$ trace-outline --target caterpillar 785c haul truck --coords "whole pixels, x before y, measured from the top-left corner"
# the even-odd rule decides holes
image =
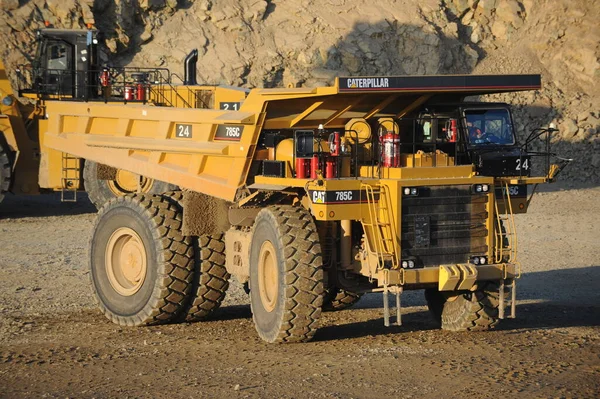
[[[163,69],[97,68],[93,60],[95,42],[89,33],[83,46],[67,47],[66,69],[59,68],[48,42],[40,61],[23,80],[31,83],[22,93],[36,99],[35,119],[43,148],[54,157],[97,165],[94,178],[112,177],[119,170],[176,186],[182,190],[153,194],[140,191],[108,200],[99,211],[90,245],[91,281],[101,310],[115,323],[129,326],[204,319],[212,314],[224,297],[231,274],[248,287],[257,334],[267,342],[293,342],[309,340],[315,333],[322,310],[344,308],[368,292],[383,292],[384,324],[401,323],[401,293],[406,290],[424,290],[430,311],[444,329],[456,331],[488,330],[502,318],[515,316],[516,280],[521,273],[513,215],[528,210],[528,186],[552,181],[565,163],[549,164],[549,153],[528,152],[529,141],[545,133],[547,146],[553,129],[539,129],[524,143],[518,143],[509,106],[499,103],[465,102],[465,96],[540,89],[540,75],[489,75],[338,77],[332,87],[253,89],[197,85],[195,79],[196,52],[187,56],[184,84],[172,85]],[[61,164],[63,189],[77,184],[80,171]],[[541,159],[545,174],[531,176],[533,159]],[[391,316],[387,296],[394,294],[396,312]]]

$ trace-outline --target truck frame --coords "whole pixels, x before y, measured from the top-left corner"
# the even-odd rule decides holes
[[[321,311],[346,308],[368,292],[383,292],[384,324],[401,324],[401,294],[406,290],[424,290],[431,314],[444,329],[455,331],[488,330],[504,317],[515,317],[516,281],[521,273],[513,215],[528,211],[528,186],[553,181],[567,161],[549,164],[550,152],[534,153],[527,148],[532,140],[544,134],[548,145],[553,128],[539,129],[524,144],[517,141],[508,104],[464,101],[468,96],[540,89],[540,75],[471,75],[340,77],[330,87],[255,89],[197,85],[195,81],[196,52],[187,57],[184,84],[172,85],[159,69],[119,69],[86,65],[78,72],[64,75],[45,65],[33,71],[29,93],[37,99],[40,141],[55,157],[98,165],[97,174],[124,171],[181,188],[154,194],[140,191],[108,200],[99,211],[90,245],[91,280],[100,308],[109,319],[121,325],[140,325],[210,318],[225,296],[231,274],[248,288],[256,331],[266,342],[296,342],[310,340],[316,332]],[[532,161],[543,158],[544,174],[532,176]],[[64,176],[62,181],[77,186],[80,176]],[[395,295],[395,318],[391,314],[388,295]],[[91,38],[87,50],[93,52]]]

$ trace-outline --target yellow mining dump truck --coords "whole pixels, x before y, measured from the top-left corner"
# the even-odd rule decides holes
[[[488,330],[504,317],[515,317],[516,283],[521,271],[516,255],[517,241],[512,215],[528,210],[528,185],[552,181],[565,162],[549,165],[549,153],[529,153],[528,142],[544,133],[548,143],[553,129],[539,129],[523,144],[518,144],[507,104],[464,102],[465,97],[480,94],[540,89],[540,75],[466,76],[339,77],[331,87],[244,90],[230,87],[201,86],[195,83],[195,52],[186,59],[185,85],[175,86],[155,78],[161,70],[85,69],[82,76],[63,75],[47,65],[35,73],[31,89],[40,98],[39,129],[43,145],[58,156],[103,166],[96,174],[123,171],[177,186],[182,190],[152,195],[141,191],[109,200],[99,211],[90,245],[91,280],[101,310],[115,323],[129,326],[201,319],[210,316],[223,300],[231,274],[248,287],[256,330],[266,342],[293,342],[309,340],[316,332],[321,311],[346,308],[368,292],[383,292],[384,324],[401,323],[401,295],[404,290],[423,289],[432,314],[444,329],[455,331]],[[531,177],[532,158],[541,155],[546,171],[538,177]],[[390,317],[389,294],[395,295],[395,317]]]

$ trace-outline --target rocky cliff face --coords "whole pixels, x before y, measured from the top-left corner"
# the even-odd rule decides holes
[[[377,75],[469,73],[542,73],[544,88],[538,92],[490,96],[494,100],[514,103],[518,133],[524,137],[534,128],[554,121],[561,129],[554,139],[556,151],[576,161],[563,175],[562,180],[600,184],[600,85],[600,31],[597,27],[600,11],[592,2],[583,0],[381,0],[372,3],[359,0],[304,0],[296,1],[270,0],[0,0],[0,55],[9,68],[27,61],[34,52],[34,32],[47,21],[55,27],[84,27],[91,23],[104,34],[103,60],[114,65],[138,65],[167,67],[181,75],[183,57],[193,48],[199,49],[198,81],[254,87],[293,86],[311,86],[329,84],[336,75]]]

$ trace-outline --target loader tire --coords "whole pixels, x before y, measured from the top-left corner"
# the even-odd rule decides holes
[[[221,304],[226,294],[229,284],[229,278],[230,276],[225,267],[225,249],[224,236],[222,235],[205,235],[197,238],[195,268],[191,296],[190,300],[182,316],[182,320],[189,322],[201,321],[209,317]]]
[[[96,220],[90,244],[90,276],[94,293],[100,308],[107,318],[117,324],[131,326],[160,324],[176,320],[188,303],[191,290],[194,264],[194,250],[191,238],[181,234],[182,210],[178,203],[169,197],[144,194],[133,194],[111,200],[101,208]]]
[[[442,329],[452,331],[484,331],[492,329],[498,324],[499,284],[490,282],[484,285],[475,292],[463,292],[459,293],[454,297],[448,298],[444,304],[441,316],[441,323]]]
[[[11,162],[6,149],[4,147],[0,140],[0,203],[3,201],[5,193],[7,193],[10,187],[11,180],[12,174]]]
[[[98,173],[98,163],[92,161],[86,160],[84,165],[83,176],[85,189],[91,202],[99,209],[106,203],[112,199],[135,193],[158,194],[162,194],[170,191],[177,190],[177,186],[164,182],[140,176],[127,172],[121,170],[117,170],[115,179],[100,179]],[[131,179],[136,176],[139,178],[139,184],[135,184]]]
[[[363,294],[356,293],[335,287],[331,287],[333,288],[328,289],[324,297],[323,305],[322,307],[323,311],[336,311],[343,310],[349,308],[359,301]]]
[[[268,343],[301,342],[310,340],[316,331],[323,301],[324,287],[324,277],[319,237],[313,218],[303,207],[281,206],[271,206],[260,211],[255,220],[250,248],[250,299],[254,323],[259,336]]]

